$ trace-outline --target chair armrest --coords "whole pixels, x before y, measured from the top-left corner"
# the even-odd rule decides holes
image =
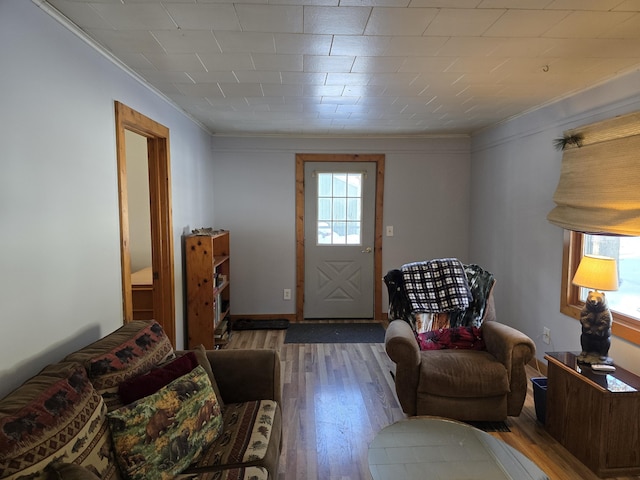
[[[278,351],[269,349],[222,349],[220,350],[207,350],[206,354],[211,364],[213,373],[225,403],[238,403],[256,400],[275,400],[282,406],[281,364]]]
[[[389,357],[396,365],[395,379],[396,393],[403,410],[407,414],[411,416],[416,414],[416,399],[421,360],[421,356],[418,344],[410,325],[403,320],[393,320],[388,326],[385,333],[385,349]]]
[[[526,364],[534,357],[536,349],[533,341],[525,334],[509,326],[493,321],[483,323],[482,332],[487,350],[491,354],[504,365],[508,373],[510,388],[508,399],[508,415],[519,415],[525,400],[527,388]]]
[[[482,332],[487,350],[510,370],[514,364],[526,364],[532,359],[535,353],[535,344],[527,335],[512,327],[500,323],[496,321],[484,322],[482,326]]]
[[[388,324],[385,334],[385,348],[388,355],[394,363],[399,364],[417,366],[420,362],[420,350],[411,326],[405,320],[394,320]]]

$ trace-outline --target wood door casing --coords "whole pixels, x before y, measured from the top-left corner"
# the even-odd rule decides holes
[[[296,321],[302,320],[304,316],[304,279],[305,275],[304,234],[304,211],[305,207],[304,164],[308,162],[376,162],[376,183],[374,251],[374,320],[383,320],[382,307],[382,212],[384,194],[385,154],[296,154]]]
[[[121,262],[123,297],[123,314],[125,324],[133,319],[133,312],[129,239],[125,130],[131,131],[147,138],[149,170],[153,283],[153,302],[154,318],[163,328],[172,343],[176,348],[175,303],[175,291],[173,257],[173,238],[169,146],[169,129],[116,100],[115,106],[117,159],[118,165],[118,182],[120,214]]]

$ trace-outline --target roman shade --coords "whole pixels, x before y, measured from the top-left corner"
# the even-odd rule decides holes
[[[640,111],[565,132],[565,139],[581,137],[580,146],[568,141],[563,154],[560,180],[553,198],[557,206],[548,214],[547,219],[552,223],[568,230],[592,234],[628,235],[640,236]]]

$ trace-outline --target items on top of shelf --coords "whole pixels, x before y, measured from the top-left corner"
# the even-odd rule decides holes
[[[227,230],[221,229],[214,229],[211,227],[200,227],[202,228],[194,229],[192,230],[192,234],[202,236],[211,236],[221,234],[225,232]]]

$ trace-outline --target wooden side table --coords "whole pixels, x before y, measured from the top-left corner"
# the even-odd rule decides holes
[[[599,476],[603,477],[640,474],[640,387],[640,377],[617,366],[615,372],[607,374],[596,373],[587,366],[582,366],[577,363],[577,353],[567,352],[550,352],[544,357],[548,362],[548,372],[545,427],[550,434],[571,453]]]

